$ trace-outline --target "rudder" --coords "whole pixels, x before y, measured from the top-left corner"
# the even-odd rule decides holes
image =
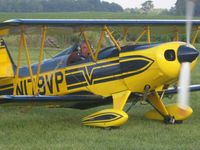
[[[12,59],[8,50],[7,51],[7,47],[3,39],[0,39],[0,78],[14,77],[14,63]]]

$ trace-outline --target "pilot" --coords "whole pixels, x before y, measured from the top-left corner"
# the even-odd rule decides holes
[[[80,47],[79,54],[81,59],[83,60],[89,57],[90,54],[89,49],[86,42],[84,41],[82,41],[80,45]]]
[[[77,62],[81,60],[83,60],[87,59],[90,55],[89,49],[85,41],[81,41],[80,45],[76,48],[78,49],[73,51],[75,52],[71,52],[73,53],[69,56],[68,63],[66,64],[71,64]]]

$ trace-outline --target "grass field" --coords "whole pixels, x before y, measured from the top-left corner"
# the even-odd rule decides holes
[[[0,12],[0,21],[4,21],[9,19],[22,18],[29,18],[35,19],[33,18],[38,18],[45,19],[43,18],[52,19],[92,19],[96,18],[103,19],[146,19],[155,18],[155,16],[156,15],[141,15],[139,16],[134,14],[128,13],[119,13],[101,12],[70,12],[52,13],[6,13]],[[157,19],[164,19],[162,18],[169,19],[167,18],[176,19],[177,17],[177,16],[163,16],[157,15],[159,16],[156,16]],[[178,16],[178,19],[179,18],[185,18],[182,16]]]
[[[112,130],[107,130],[96,128],[83,127],[80,122],[81,118],[94,112],[105,108],[109,108],[113,106],[107,106],[86,110],[78,110],[59,108],[50,109],[45,107],[16,107],[0,105],[0,149],[5,150],[53,150],[58,149],[86,150],[90,149],[95,150],[140,150],[169,150],[173,149],[178,150],[198,150],[200,146],[199,140],[200,134],[200,93],[191,93],[191,105],[194,111],[192,117],[184,122],[183,124],[167,125],[160,122],[147,120],[143,116],[143,114],[152,108],[148,105],[140,105],[139,103],[130,110],[129,115],[129,120],[125,125],[118,129]],[[0,13],[1,17],[0,21],[15,18],[153,18],[153,16],[135,16],[130,14],[116,13],[82,13],[81,17],[78,13],[50,13],[52,14],[42,13],[26,14]],[[192,75],[192,83],[200,83],[200,65],[199,62]],[[173,103],[177,100],[175,95],[172,99],[165,99],[166,103]],[[178,17],[160,16],[158,18],[176,18]]]

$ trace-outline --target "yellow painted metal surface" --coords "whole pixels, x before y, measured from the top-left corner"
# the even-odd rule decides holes
[[[169,104],[171,105],[167,105],[166,108],[170,116],[176,118],[174,119],[180,121],[185,120],[191,116],[193,112],[192,108],[190,107],[186,107],[188,108],[183,110],[179,108],[177,104]],[[165,119],[155,110],[154,110],[147,112],[145,115],[146,118],[156,120],[161,120],[161,121]]]
[[[151,41],[151,33],[150,26],[145,27],[148,29],[146,29],[147,35],[147,40],[150,45]]]
[[[143,72],[135,74],[135,75],[122,79],[130,91],[135,92],[143,92],[144,90],[145,85],[150,85],[150,90],[154,90],[159,87],[163,85],[169,85],[176,82],[178,78],[180,70],[180,64],[177,57],[178,53],[178,50],[179,46],[186,44],[182,42],[170,42],[168,43],[162,44],[158,46],[151,48],[146,49],[144,50],[127,52],[125,53],[120,53],[120,58],[126,57],[130,59],[120,60],[120,63],[127,61],[134,60],[139,60],[148,61],[148,64],[139,70],[137,70],[137,72],[143,70],[145,70]],[[175,61],[170,61],[166,60],[165,55],[165,51],[170,49],[174,50],[176,57]],[[198,60],[196,60],[191,63],[191,70],[193,69],[197,61]],[[130,72],[123,73],[123,75],[131,74],[132,73],[136,73],[134,71]],[[131,59],[130,56],[133,56]],[[134,57],[135,56],[140,56],[138,57]]]
[[[14,81],[14,78],[13,77],[9,78],[11,77],[7,77],[5,78],[1,78],[0,81],[0,85],[3,86],[4,86],[4,87],[0,89],[0,92],[6,90],[11,89],[9,88],[13,88],[13,85],[12,85]],[[12,86],[7,86],[9,87],[3,85],[10,85]]]
[[[123,110],[124,106],[125,105],[127,101],[129,96],[130,96],[131,92],[132,91],[123,91],[121,92],[112,94],[113,102],[113,109],[122,110]]]
[[[110,31],[107,26],[104,26],[105,31],[107,32],[110,38],[115,45],[118,50],[121,50],[121,48],[119,44],[114,37]]]
[[[38,94],[39,90],[38,92],[38,86],[37,86],[39,81],[39,77],[41,69],[41,66],[43,58],[43,52],[45,44],[46,36],[47,28],[45,27],[43,27],[43,29],[41,43],[40,51],[39,56],[39,61],[37,71],[36,80],[35,84],[36,82],[35,87],[35,94]]]
[[[161,112],[164,116],[168,116],[169,114],[165,106],[160,97],[157,93],[155,93],[148,96],[148,98],[149,102],[155,107],[156,107],[157,110],[158,108],[159,112]]]
[[[29,51],[26,38],[25,35],[24,31],[23,33],[22,31],[22,37],[23,45],[25,49],[26,58],[28,66],[29,72],[31,79],[32,83],[31,81],[32,87],[33,95],[35,91],[35,80],[33,78],[33,72],[31,66],[30,54]]]
[[[84,125],[88,126],[101,127],[105,127],[103,128],[110,127],[117,127],[122,125],[128,120],[128,116],[124,111],[113,109],[104,109],[106,110],[102,110],[86,117],[82,119],[83,126]]]
[[[14,73],[12,63],[10,59],[9,55],[5,46],[1,46],[0,49],[0,78],[10,77],[14,77]]]
[[[150,44],[151,42],[151,31],[150,26],[148,26],[144,27],[144,30],[142,31],[134,42],[134,44],[137,44],[144,35],[145,33],[147,36],[147,43]]]
[[[146,32],[146,30],[145,30],[141,32],[138,37],[134,42],[134,44],[137,44]]]
[[[23,45],[22,32],[21,34],[20,41],[18,54],[17,65],[15,76],[14,85],[13,95],[15,96],[18,94],[16,92],[17,84],[19,77],[19,71],[21,64],[22,55]]]
[[[200,26],[198,26],[195,33],[193,38],[192,39],[192,45],[194,45],[196,41],[196,40],[198,37],[200,29]]]
[[[103,29],[100,36],[97,46],[95,53],[95,61],[97,61],[98,55],[100,51],[102,43],[104,38],[105,32],[105,30]]]

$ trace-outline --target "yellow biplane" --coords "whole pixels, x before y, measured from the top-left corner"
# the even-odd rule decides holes
[[[200,85],[193,85],[189,86],[188,78],[189,78],[188,72],[195,66],[199,53],[193,46],[198,36],[200,29],[200,20],[189,20],[193,25],[192,29],[195,33],[191,44],[179,41],[179,35],[186,32],[184,31],[187,21],[183,20],[97,20],[79,19],[75,20],[51,19],[16,19],[6,21],[0,24],[0,35],[2,38],[0,44],[0,104],[11,103],[15,103],[32,102],[44,104],[48,103],[53,104],[62,104],[69,103],[68,107],[73,108],[85,109],[113,103],[112,108],[108,109],[102,110],[86,117],[82,121],[83,125],[102,127],[115,127],[120,126],[126,122],[128,118],[127,112],[123,109],[125,105],[131,97],[133,104],[140,100],[148,102],[155,110],[146,113],[145,116],[150,119],[162,120],[166,123],[174,123],[182,121],[186,119],[192,114],[192,110],[186,102],[188,98],[188,90],[192,91],[196,91],[200,90]],[[82,57],[80,53],[80,41],[75,43],[70,47],[64,50],[50,59],[44,60],[43,56],[46,38],[48,31],[56,28],[61,28],[65,30],[71,29],[75,33],[79,33],[85,43],[88,50],[88,57]],[[26,34],[33,26],[42,30],[41,44],[39,54],[38,63],[31,64],[30,57]],[[13,34],[20,34],[18,57],[16,64],[13,61],[3,37]],[[162,43],[151,43],[151,36],[153,33],[164,34],[170,32],[174,34],[174,41]],[[163,96],[177,93],[180,88],[180,99],[178,103],[166,106],[162,101]],[[100,36],[95,49],[90,43],[91,39],[87,37],[86,31],[98,30],[96,28],[100,28]],[[143,30],[137,39],[131,42],[127,42],[128,36],[138,33],[141,29]],[[115,29],[123,33],[123,42],[117,39],[114,33]],[[102,46],[105,36],[114,44],[108,47]],[[27,62],[27,66],[20,66],[24,49]],[[147,35],[147,43],[143,44],[137,44],[144,35]],[[179,73],[181,78],[179,83],[180,87],[170,88],[170,85],[176,84],[179,78]]]

